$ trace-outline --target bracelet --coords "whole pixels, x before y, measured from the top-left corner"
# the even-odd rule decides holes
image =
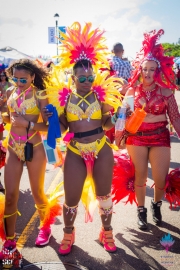
[[[111,122],[114,126],[115,125],[118,117],[117,118],[116,112],[111,118]]]
[[[31,131],[34,127],[34,122],[30,122],[30,129]]]

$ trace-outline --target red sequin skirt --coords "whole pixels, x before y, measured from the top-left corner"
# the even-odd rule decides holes
[[[170,147],[170,134],[168,128],[165,127],[169,124],[168,123],[167,121],[164,121],[162,122],[149,123],[143,122],[138,131],[139,132],[144,132],[148,133],[148,131],[151,132],[159,128],[167,128],[162,133],[158,134],[149,135],[143,136],[138,136],[136,135],[132,136],[128,136],[126,140],[126,144],[128,145],[145,146],[149,147],[156,146],[163,146]]]

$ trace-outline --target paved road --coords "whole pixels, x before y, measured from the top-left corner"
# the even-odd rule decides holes
[[[22,251],[25,266],[38,262],[55,263],[50,266],[42,264],[42,268],[34,266],[26,269],[66,269],[113,270],[132,270],[167,269],[176,270],[180,269],[180,207],[176,208],[171,211],[167,202],[163,201],[162,209],[163,223],[161,227],[158,227],[153,224],[150,209],[150,204],[153,194],[153,189],[151,187],[153,183],[150,166],[149,165],[147,188],[146,206],[148,209],[148,221],[149,229],[145,232],[138,230],[136,223],[136,205],[125,205],[120,203],[114,207],[114,213],[112,222],[117,248],[116,254],[108,254],[99,244],[97,240],[99,231],[101,226],[100,219],[97,210],[94,217],[94,223],[84,224],[84,210],[80,202],[76,224],[76,241],[71,254],[67,256],[58,256],[58,250],[60,241],[63,235],[63,222],[62,217],[58,217],[55,224],[52,227],[52,236],[49,245],[43,248],[38,248],[34,246],[35,239],[37,235],[39,222],[38,217],[35,211],[34,204],[31,194],[26,168],[25,166],[21,181],[19,202],[18,207],[23,216],[17,218],[17,236],[23,246]],[[47,165],[46,174],[45,189],[48,193],[54,186],[62,180],[63,176],[61,169],[59,168],[54,169],[52,165]],[[180,147],[179,140],[175,137],[171,137],[171,161],[170,170],[180,166]],[[160,240],[169,233],[175,242],[167,254],[161,245]],[[176,98],[180,107],[180,92],[176,92]],[[75,268],[67,263],[84,266],[84,267]],[[56,263],[66,263],[65,265]],[[60,201],[63,203],[63,199]]]

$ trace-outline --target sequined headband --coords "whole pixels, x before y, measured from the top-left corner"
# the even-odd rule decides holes
[[[155,61],[158,65],[158,68],[162,67],[161,66],[160,62],[154,57],[153,57],[152,53],[148,53],[148,55],[143,59],[143,63],[145,60],[151,61]],[[142,66],[142,63],[141,64]]]

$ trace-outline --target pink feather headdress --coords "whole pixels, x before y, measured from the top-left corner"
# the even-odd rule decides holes
[[[105,38],[103,37],[104,31],[102,31],[98,28],[91,30],[92,23],[86,23],[83,29],[79,22],[75,22],[71,27],[67,27],[65,34],[61,32],[62,40],[61,39],[62,45],[59,47],[62,52],[60,53],[59,58],[61,58],[59,65],[60,68],[69,68],[77,62],[85,59],[89,61],[93,65],[97,65],[102,63],[106,63],[108,67],[107,54],[109,54],[107,48],[104,44]]]

